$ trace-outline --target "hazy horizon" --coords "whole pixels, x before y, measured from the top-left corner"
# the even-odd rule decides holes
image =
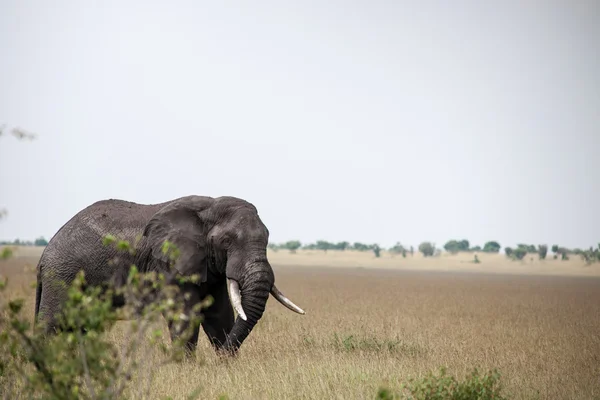
[[[105,1],[97,4],[60,0],[52,3],[10,0],[0,3],[0,53],[2,58],[0,123],[37,133],[37,140],[20,142],[6,133],[0,137],[0,209],[7,208],[8,215],[0,221],[0,240],[49,238],[74,214],[95,201],[113,197],[141,203],[157,203],[185,195],[238,196],[255,204],[275,243],[295,239],[307,243],[319,240],[376,243],[387,248],[397,242],[415,246],[426,240],[441,246],[449,239],[468,239],[473,246],[495,239],[504,247],[521,243],[586,248],[600,242],[600,161],[600,2],[455,2],[451,4],[427,2],[318,2],[205,3],[183,1],[161,6],[157,3]]]

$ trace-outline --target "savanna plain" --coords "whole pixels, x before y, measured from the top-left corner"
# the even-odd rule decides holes
[[[198,387],[200,399],[374,399],[379,388],[399,389],[402,383],[445,366],[450,374],[462,379],[475,367],[484,372],[497,367],[507,399],[600,399],[600,264],[587,265],[579,259],[542,261],[528,257],[522,261],[512,261],[501,255],[480,255],[481,264],[471,263],[471,254],[446,255],[430,258],[393,256],[384,252],[379,259],[369,253],[327,251],[299,251],[295,254],[280,250],[269,254],[279,288],[306,311],[306,316],[293,313],[271,299],[261,320],[243,345],[237,358],[227,360],[217,357],[201,332],[196,361],[157,368],[163,355],[149,347],[142,349],[143,367],[134,382],[153,369],[155,374],[150,393],[153,400],[170,396],[181,399]],[[42,250],[34,248],[19,248],[12,259],[0,262],[0,270],[10,281],[8,297],[25,297],[27,313],[33,319],[35,296],[35,266]],[[123,341],[128,322],[122,321],[109,333],[114,341]],[[129,397],[138,398],[141,384],[131,386]]]

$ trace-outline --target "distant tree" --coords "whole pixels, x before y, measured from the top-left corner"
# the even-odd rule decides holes
[[[448,252],[452,254],[455,254],[459,252],[460,250],[460,245],[458,241],[454,240],[450,240],[444,245],[444,249]]]
[[[459,251],[465,251],[463,252],[469,251],[470,244],[468,240],[464,239],[458,242]]]
[[[490,253],[497,253],[500,251],[501,247],[499,243],[495,241],[489,241],[485,243],[483,248],[483,252]]]
[[[554,244],[553,246],[552,244],[551,251],[557,255],[559,251],[559,246],[557,244]]]
[[[389,249],[389,252],[393,254],[400,254],[406,251],[403,245],[399,242],[396,243],[396,244]]]
[[[282,247],[290,251],[290,253],[294,254],[301,246],[301,242],[297,240],[293,240],[286,242]]]
[[[359,251],[366,251],[370,250],[370,247],[367,245],[359,242],[355,242],[352,246],[353,249]]]
[[[522,260],[526,255],[527,253],[527,249],[524,247],[518,247],[514,250],[513,255],[513,257],[518,260]]]
[[[471,248],[470,247],[470,251],[474,251],[472,252],[478,251],[482,251],[482,250],[481,246],[477,245],[475,246]]]
[[[371,246],[376,258],[378,258],[380,257],[380,253],[381,249],[378,244],[375,244]]]
[[[445,250],[450,253],[455,254],[459,252],[464,252],[469,251],[469,241],[465,239],[459,241],[452,239],[447,242],[444,246],[444,250]]]
[[[556,249],[555,250],[553,245],[553,247],[553,251],[556,250],[555,253],[555,258],[554,256],[555,260],[559,254],[561,256],[561,260],[569,260],[568,254],[572,252],[568,249],[564,247],[559,247],[558,245]]]
[[[423,255],[425,257],[433,256],[435,253],[435,247],[432,243],[428,242],[423,242],[419,245],[418,249]]]
[[[341,241],[343,242],[339,242],[334,245],[334,249],[337,250],[344,251],[349,248],[349,242],[345,241]]]
[[[411,258],[413,255],[414,257],[414,248],[411,244],[410,249]]]
[[[316,242],[316,248],[323,251],[328,252],[326,251],[333,248],[333,247],[331,243],[327,241],[321,240],[320,240]]]
[[[594,262],[600,262],[600,242],[595,250],[592,245],[589,250],[584,252],[582,256],[586,262],[586,263],[590,264]]]
[[[585,261],[587,265],[589,265],[595,262],[600,262],[600,245],[599,243],[598,248],[594,249],[592,245],[589,249],[589,250],[584,251],[580,254],[581,258]]]
[[[34,245],[37,246],[47,246],[48,242],[47,241],[44,237],[39,237],[34,241]]]
[[[548,250],[548,246],[546,245],[539,245],[538,247],[538,251],[539,259],[541,260],[545,260],[547,255]]]
[[[513,256],[514,250],[510,247],[505,247],[504,251],[507,257],[511,258]]]

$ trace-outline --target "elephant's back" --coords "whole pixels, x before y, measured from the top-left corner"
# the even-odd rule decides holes
[[[111,199],[96,202],[80,212],[76,217],[77,222],[74,225],[75,230],[83,228],[87,231],[87,235],[104,237],[105,235],[111,234],[121,239],[133,241],[137,235],[141,234],[146,224],[155,213],[170,202],[149,205],[136,203],[122,200]]]
[[[110,233],[119,239],[126,240],[133,244],[138,236],[142,235],[145,224],[158,210],[170,202],[149,205],[114,199],[98,201],[83,209],[66,222],[50,240],[41,257],[38,268],[59,268],[63,271],[75,271],[71,275],[80,269],[84,270],[87,276],[93,279],[105,279],[112,274],[114,267],[108,263],[118,255],[114,246],[103,246],[103,238]]]
[[[148,220],[161,208],[170,202],[149,205],[114,199],[109,199],[96,202],[81,210],[62,226],[50,242],[79,242],[86,245],[88,240],[102,238],[109,234],[116,236],[121,239],[134,240],[137,235],[141,233]]]

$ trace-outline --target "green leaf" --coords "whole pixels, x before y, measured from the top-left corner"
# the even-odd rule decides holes
[[[24,302],[23,299],[18,299],[9,302],[9,308],[12,314],[18,314],[21,310],[23,306]]]
[[[103,239],[103,245],[106,246],[112,244],[117,241],[117,238],[114,236],[110,234],[107,234]]]

